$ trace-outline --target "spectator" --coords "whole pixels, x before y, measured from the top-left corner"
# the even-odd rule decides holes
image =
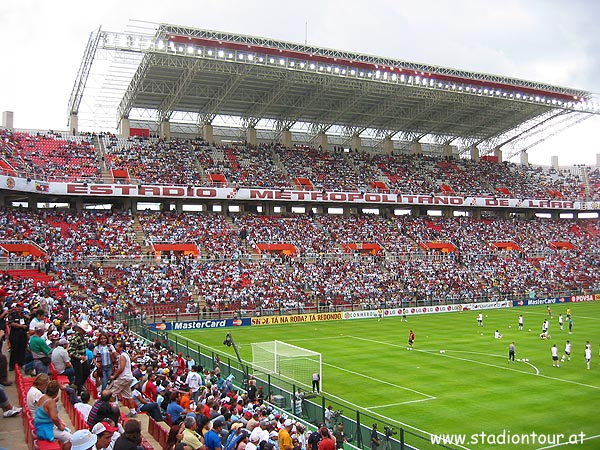
[[[69,380],[69,384],[74,384],[74,371],[69,354],[67,350],[69,344],[68,340],[64,338],[60,338],[57,343],[56,347],[52,351],[51,356],[51,360],[58,374],[67,376]]]
[[[83,390],[80,396],[80,401],[74,404],[74,408],[80,412],[87,424],[88,417],[92,407],[89,403],[91,397],[89,391]]]
[[[129,419],[124,425],[124,431],[120,437],[116,441],[114,445],[113,450],[136,450],[141,443],[142,439],[141,430],[141,424],[138,420],[134,419]]]
[[[110,390],[106,390],[102,391],[99,399],[93,405],[89,413],[87,423],[90,428],[94,426],[98,422],[105,418],[110,418],[114,423],[118,423],[120,417],[120,413],[119,409],[111,404],[111,400],[115,398]]]
[[[135,402],[133,399],[131,387],[132,383],[135,379],[132,372],[131,361],[130,356],[126,350],[126,346],[125,341],[121,340],[116,344],[115,348],[117,355],[116,359],[117,363],[117,368],[115,372],[111,377],[113,381],[111,388],[112,392],[117,395],[122,402],[122,404],[130,409],[130,416],[133,417],[136,415]]]
[[[73,450],[89,450],[99,448],[94,444],[97,444],[97,435],[89,430],[83,429],[77,431],[72,435],[71,448]]]
[[[182,442],[190,446],[192,450],[198,450],[202,448],[202,438],[196,431],[196,421],[195,416],[189,415],[185,417],[183,424],[184,423],[185,428],[183,434]]]
[[[56,380],[51,380],[48,384],[45,394],[38,400],[38,407],[35,411],[34,421],[34,425],[36,433],[40,439],[51,441],[58,440],[61,450],[71,450],[71,440],[72,436],[65,424],[58,416],[58,399],[60,391],[60,385]]]
[[[224,425],[224,420],[218,419],[214,421],[212,429],[207,432],[204,437],[204,444],[207,450],[218,450],[222,449],[220,434],[223,429]]]
[[[102,333],[97,337],[96,345],[93,351],[95,360],[95,364],[97,368],[97,373],[101,380],[101,390],[105,389],[110,379],[111,379],[113,367],[115,363],[115,357],[116,351],[114,346],[109,343],[109,339],[107,333]]]
[[[175,445],[182,441],[184,431],[186,428],[183,422],[182,423],[171,426],[167,438],[165,445],[163,446],[163,450],[174,450]]]
[[[13,406],[10,402],[6,393],[3,386],[0,386],[0,407],[3,411],[3,417],[7,418],[17,416],[22,410],[22,408]]]
[[[39,399],[43,396],[46,389],[50,380],[49,376],[44,373],[37,375],[34,380],[32,385],[29,389],[27,393],[26,401],[27,407],[30,412],[32,416],[35,416],[35,412],[39,404]]]
[[[86,333],[91,331],[92,329],[90,325],[87,321],[83,321],[73,326],[75,333],[71,339],[69,347],[69,353],[71,358],[71,362],[74,372],[74,383],[81,392],[85,380],[89,374],[89,362],[87,359],[86,353],[87,345],[85,335]]]
[[[107,422],[100,422],[93,426],[91,432],[97,436],[97,440],[95,450],[104,450],[110,447],[112,442],[112,438],[114,434],[118,429]]]

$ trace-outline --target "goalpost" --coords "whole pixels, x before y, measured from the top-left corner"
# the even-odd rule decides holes
[[[319,385],[322,390],[322,356],[320,353],[280,341],[276,340],[274,341],[256,343],[252,343],[252,363],[254,369],[269,374],[273,374],[281,377],[288,381],[302,386],[304,389],[311,390],[313,374],[318,373],[320,382]]]

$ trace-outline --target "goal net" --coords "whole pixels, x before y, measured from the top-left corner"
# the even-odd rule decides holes
[[[320,353],[316,352],[280,341],[273,341],[257,343],[252,343],[252,361],[254,370],[278,376],[291,383],[299,385],[306,389],[310,390],[312,385],[313,374],[318,374],[319,378],[319,386],[322,387],[322,357]]]

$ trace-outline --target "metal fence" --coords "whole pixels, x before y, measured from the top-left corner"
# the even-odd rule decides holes
[[[130,329],[147,340],[153,341],[157,338],[162,341],[176,353],[181,352],[185,355],[190,355],[201,367],[214,367],[218,360],[223,378],[232,375],[236,385],[244,387],[245,374],[252,374],[258,385],[263,385],[267,401],[279,409],[295,416],[306,424],[314,426],[325,423],[327,407],[332,406],[332,417],[329,425],[333,427],[342,422],[350,446],[363,450],[371,450],[371,435],[373,424],[377,424],[378,434],[381,444],[378,450],[407,450],[412,449],[427,450],[452,449],[452,447],[432,443],[429,435],[407,427],[397,427],[394,423],[374,414],[354,409],[347,403],[341,402],[325,394],[304,393],[300,398],[295,394],[304,387],[273,375],[254,372],[250,364],[242,361],[243,365],[229,354],[222,353],[174,333],[157,332],[151,329],[138,317],[127,317]]]

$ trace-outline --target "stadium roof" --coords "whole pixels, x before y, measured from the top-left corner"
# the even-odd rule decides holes
[[[123,117],[156,123],[166,120],[198,125],[211,123],[218,117],[236,117],[243,127],[254,127],[268,122],[276,135],[301,124],[309,134],[340,132],[346,136],[369,136],[380,141],[387,138],[404,141],[418,141],[425,138],[437,143],[463,146],[478,145],[489,150],[498,146],[520,141],[525,147],[525,138],[557,126],[565,128],[600,112],[590,92],[504,77],[453,69],[257,37],[162,24],[152,32],[116,33],[99,30],[91,35],[69,103],[69,115],[77,114],[86,91],[86,84],[100,50],[114,53],[109,68],[105,70],[104,91],[113,93],[100,101],[100,110],[112,114],[113,126]]]

